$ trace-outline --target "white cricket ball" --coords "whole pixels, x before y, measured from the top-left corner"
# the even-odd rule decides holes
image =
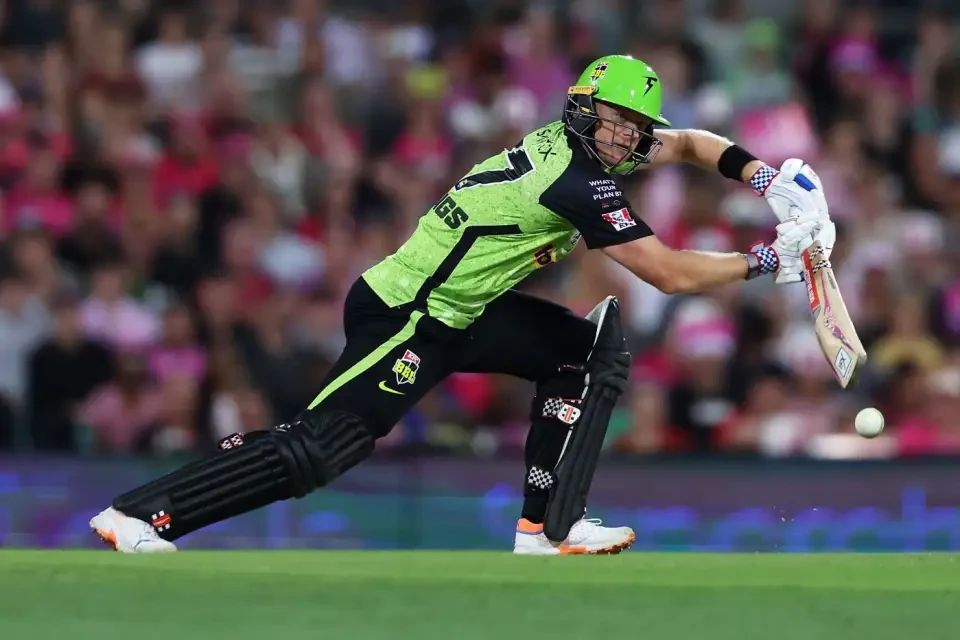
[[[882,413],[875,408],[865,408],[858,412],[855,419],[855,428],[859,435],[866,438],[872,438],[877,436],[884,430],[884,418]]]

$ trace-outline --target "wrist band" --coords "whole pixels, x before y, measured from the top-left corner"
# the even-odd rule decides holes
[[[767,165],[763,165],[750,179],[750,185],[758,195],[763,196],[766,190],[779,172],[775,169]]]
[[[726,148],[721,155],[718,161],[718,170],[724,177],[741,182],[744,168],[749,164],[758,159],[738,145],[734,144]]]
[[[748,269],[745,279],[749,280],[764,275],[775,272],[779,266],[779,257],[773,247],[761,246],[753,248],[750,253],[742,254],[747,263]]]

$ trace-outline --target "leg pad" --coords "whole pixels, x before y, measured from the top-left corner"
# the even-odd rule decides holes
[[[316,413],[308,410],[298,421],[268,430],[233,436],[221,442],[221,452],[189,464],[149,483],[117,497],[112,506],[127,515],[152,523],[161,537],[171,541],[201,528],[285,499],[302,497],[317,488],[325,486],[370,455],[374,448],[374,440],[359,417],[343,412]]]
[[[544,520],[544,532],[547,538],[555,542],[565,541],[571,528],[585,513],[587,496],[599,459],[610,418],[620,396],[626,389],[629,377],[630,359],[620,322],[619,305],[616,299],[611,297],[604,301],[590,316],[598,324],[594,347],[587,362],[585,391],[579,404],[563,402],[557,409],[557,418],[571,425],[565,445],[553,474],[555,480],[552,484]]]

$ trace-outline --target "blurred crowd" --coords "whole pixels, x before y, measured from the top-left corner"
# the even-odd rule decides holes
[[[0,0],[0,449],[149,454],[210,448],[221,437],[286,421],[309,403],[343,345],[342,300],[352,280],[407,238],[420,215],[474,163],[513,144],[532,128],[560,118],[566,90],[586,64],[601,54],[626,51],[652,64],[665,86],[664,114],[679,128],[702,127],[727,135],[775,167],[787,157],[805,157],[821,175],[840,236],[831,262],[871,360],[856,392],[840,392],[812,334],[804,287],[753,281],[701,296],[666,297],[597,253],[579,248],[567,261],[539,272],[522,287],[584,313],[610,292],[624,299],[634,356],[633,385],[611,423],[607,449],[614,452],[758,452],[765,456],[874,457],[960,453],[960,167],[960,35],[956,6],[903,3],[895,14],[883,2],[785,1],[777,19],[753,16],[745,0],[713,0],[692,9],[681,0],[574,0],[550,2],[443,0],[328,2],[321,0]],[[635,208],[667,243],[678,248],[733,252],[773,236],[774,217],[748,189],[703,171],[672,167],[638,175],[628,183]],[[433,447],[487,454],[522,447],[532,391],[530,384],[500,376],[454,375],[407,416],[382,445]],[[878,406],[888,418],[885,436],[870,442],[852,438],[852,415],[863,406]]]

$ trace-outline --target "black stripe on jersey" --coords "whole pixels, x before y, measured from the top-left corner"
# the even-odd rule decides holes
[[[526,151],[523,147],[517,147],[507,152],[508,167],[505,169],[484,171],[469,175],[456,184],[455,190],[459,190],[480,185],[494,184],[516,180],[533,170],[534,166]]]
[[[425,309],[427,301],[432,291],[445,282],[464,258],[470,249],[479,238],[487,236],[502,235],[520,235],[522,231],[519,225],[501,225],[487,226],[471,226],[464,230],[460,238],[432,275],[428,277],[418,291],[413,303],[416,308]]]

